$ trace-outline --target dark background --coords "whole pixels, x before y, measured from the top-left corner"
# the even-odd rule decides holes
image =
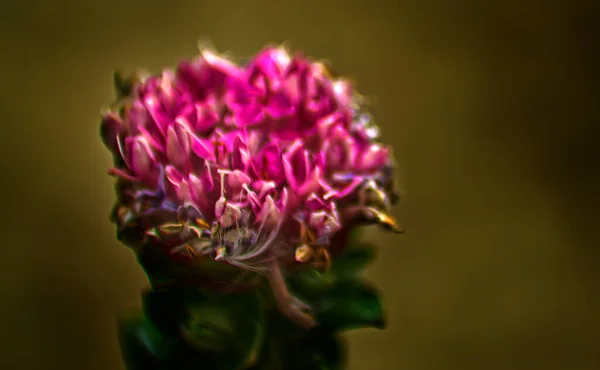
[[[247,58],[267,43],[284,41],[316,58],[330,60],[338,73],[354,78],[361,92],[371,97],[372,109],[388,143],[393,144],[400,165],[399,180],[407,196],[396,211],[408,233],[399,237],[378,232],[370,235],[380,246],[380,257],[368,274],[382,288],[389,313],[389,328],[384,331],[366,330],[351,334],[351,369],[414,370],[457,369],[545,369],[584,370],[600,368],[597,270],[600,185],[599,108],[592,87],[599,82],[594,72],[600,64],[592,51],[598,43],[591,34],[598,8],[593,1],[411,1],[306,0],[296,1],[232,1],[87,0],[83,1],[18,0],[3,2],[0,14],[1,75],[0,96],[1,130],[0,159],[2,202],[0,276],[0,369],[122,370],[115,332],[115,316],[119,309],[135,303],[146,280],[129,250],[118,244],[107,218],[113,199],[112,180],[104,174],[111,161],[98,136],[100,108],[113,100],[112,75],[114,69],[144,67],[153,71],[194,56],[199,38],[210,38],[218,50]]]

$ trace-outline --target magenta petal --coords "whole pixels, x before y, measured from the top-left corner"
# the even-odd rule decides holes
[[[159,131],[164,135],[166,134],[166,130],[168,126],[172,121],[172,120],[164,109],[161,103],[155,95],[150,95],[145,97],[143,103]]]
[[[138,132],[136,128],[141,127],[149,126],[149,123],[150,117],[146,109],[141,101],[135,101],[131,106],[127,108],[126,113],[126,118],[129,128],[134,134]],[[159,130],[156,126],[152,125],[152,129]]]
[[[174,166],[170,165],[167,165],[165,169],[166,176],[169,183],[175,187],[178,187],[180,182],[183,181],[183,177],[182,173],[177,170]]]
[[[261,202],[257,194],[253,191],[247,186],[245,186],[245,190],[247,195],[247,200],[248,200],[254,214],[258,214],[260,210]]]
[[[212,206],[207,196],[212,190],[212,183],[208,183],[208,181],[204,175],[202,179],[193,173],[189,175],[189,180],[188,180],[193,200],[199,207],[203,215],[208,216],[213,214],[210,210]]]
[[[288,207],[289,199],[289,194],[287,189],[285,188],[283,188],[281,192],[280,200],[279,202],[279,206],[282,212],[285,213],[289,213]]]
[[[216,171],[209,162],[205,162],[205,170],[203,174],[203,179],[206,179],[205,183],[208,189],[211,190],[215,187],[214,180],[214,176],[216,175]]]
[[[267,178],[277,182],[280,182],[284,180],[284,173],[280,148],[277,144],[273,143],[264,146],[257,158],[255,165],[257,169],[259,177]]]
[[[296,175],[297,166],[303,162],[294,160],[298,152],[302,150],[302,144],[301,140],[297,140],[291,145],[283,155],[282,163],[285,176],[290,188],[294,190],[298,189],[299,185]]]
[[[207,95],[211,92],[214,87],[211,80],[210,71],[201,58],[191,61],[184,61],[179,64],[176,72],[179,83],[187,88],[194,98],[201,100],[205,99]]]
[[[341,228],[341,224],[336,212],[332,210],[332,211],[321,210],[321,211],[310,212],[308,219],[308,224],[312,227],[317,230],[319,235],[328,235],[337,231]]]
[[[199,100],[204,100],[214,92],[219,90],[224,87],[228,78],[232,77],[239,78],[242,71],[230,62],[210,52],[203,52],[201,56],[195,60],[181,62],[177,69],[177,79],[182,85],[186,87],[192,96]]]
[[[323,197],[323,199],[328,201],[333,200],[338,200],[348,196],[356,191],[360,185],[364,183],[364,177],[355,176],[350,182],[340,189],[340,188],[329,190]]]
[[[322,141],[330,137],[332,131],[336,126],[340,124],[341,115],[337,112],[323,117],[318,120],[316,124],[317,132]]]
[[[218,120],[218,115],[210,105],[197,103],[194,107],[195,109],[195,125],[193,126],[200,134],[210,132],[216,124]]]
[[[238,80],[230,79],[227,83],[227,90],[224,95],[224,102],[231,110],[241,109],[252,104],[258,104],[258,100],[260,99],[260,91],[246,81],[244,80]]]
[[[285,77],[285,78],[282,82],[281,88],[289,100],[290,104],[295,107],[300,103],[302,96],[301,94],[300,77],[295,73]]]
[[[307,197],[306,202],[306,207],[309,211],[313,211],[322,210],[327,208],[327,205],[324,200],[320,197],[315,194],[317,193],[312,193]]]
[[[254,188],[258,194],[258,198],[260,199],[264,199],[264,198],[267,194],[272,193],[275,188],[276,188],[276,184],[274,182],[270,181],[264,181],[260,180],[252,183],[253,190]]]
[[[310,193],[321,191],[319,190],[329,191],[332,189],[322,177],[323,172],[320,166],[315,166],[312,171],[310,178],[298,189],[297,194],[300,196],[304,196]]]
[[[360,154],[360,158],[357,166],[359,170],[368,171],[372,171],[376,169],[384,166],[388,162],[390,157],[390,153],[389,149],[381,145],[377,144],[372,144],[367,148]]]
[[[342,80],[338,80],[333,83],[332,88],[333,93],[337,103],[340,107],[345,109],[349,108],[352,102],[353,96],[353,89],[351,84],[347,81]]]
[[[282,218],[281,210],[276,206],[275,202],[272,197],[268,195],[263,203],[257,216],[257,221],[260,223],[267,223],[274,224]]]
[[[251,183],[252,179],[247,175],[243,172],[238,170],[230,171],[223,170],[219,170],[219,173],[225,173],[226,183],[231,190],[234,194],[238,193],[242,190],[243,186]]]
[[[242,150],[246,149],[246,144],[240,133],[236,133],[234,136],[228,135],[225,139],[225,144],[229,153],[230,163],[230,168],[233,170],[241,170],[246,168],[243,158]]]
[[[180,168],[185,168],[188,163],[190,154],[190,140],[188,130],[189,130],[185,125],[180,122],[176,122],[175,124],[170,126],[167,131],[167,138],[166,153],[169,160],[176,166]]]
[[[127,110],[127,121],[128,121],[133,134],[141,134],[146,137],[151,146],[155,148],[158,151],[164,151],[165,134],[152,118],[141,102],[137,101]]]
[[[129,157],[129,162],[130,168],[137,177],[144,180],[153,179],[155,171],[155,161],[154,156],[146,140],[141,137],[136,137],[134,138],[128,138],[126,141],[127,150]]]
[[[284,48],[277,48],[269,47],[260,52],[254,59],[248,68],[251,70],[256,69],[269,78],[274,78],[281,77],[288,68],[291,62],[291,59],[287,52]]]
[[[237,66],[233,63],[228,60],[213,53],[209,51],[204,51],[201,56],[208,66],[214,71],[230,78],[238,79],[242,77],[243,71]]]
[[[249,104],[249,105],[233,110],[232,120],[234,125],[238,127],[245,127],[260,124],[264,116],[263,107],[258,104]]]
[[[325,154],[325,161],[328,168],[334,170],[342,170],[354,164],[356,159],[356,153],[357,149],[354,140],[344,128],[340,124],[331,131],[331,139],[326,140],[324,144],[323,151]]]
[[[212,142],[206,139],[202,139],[191,135],[191,148],[193,152],[200,158],[211,161],[215,161],[216,160],[214,148]]]
[[[222,227],[227,228],[232,226],[236,224],[237,220],[241,217],[242,214],[241,207],[245,206],[242,204],[232,202],[228,202],[225,198],[221,197],[215,204],[215,217],[218,218],[220,223]]]
[[[309,151],[304,149],[302,143],[297,141],[298,145],[293,144],[285,155],[286,155],[293,170],[293,175],[295,179],[299,186],[300,185],[307,181],[310,175],[311,166],[310,165],[310,155]]]
[[[267,108],[267,112],[269,116],[275,119],[279,119],[286,116],[293,114],[295,110],[291,100],[287,95],[282,92],[276,92],[271,95]]]
[[[178,198],[181,203],[191,202],[192,200],[192,196],[190,186],[187,180],[183,179],[178,185],[175,189]]]

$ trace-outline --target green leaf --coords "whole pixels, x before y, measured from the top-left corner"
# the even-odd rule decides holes
[[[124,70],[118,70],[114,72],[113,77],[114,87],[118,98],[126,97],[132,93],[133,89],[138,82],[140,82],[140,73],[136,72],[127,74]]]
[[[160,334],[153,325],[147,321],[140,310],[126,312],[119,318],[118,331],[123,360],[127,369],[132,370],[141,370],[168,369],[168,360],[172,353],[174,348],[174,343]]]
[[[326,335],[308,335],[301,339],[279,340],[271,340],[265,347],[257,364],[249,368],[249,370],[340,370],[344,368],[346,356],[346,347],[344,341],[340,338],[331,334]]]
[[[368,327],[381,329],[385,328],[385,314],[377,290],[367,283],[359,279],[338,281],[326,290],[317,295],[313,290],[308,296],[292,287],[293,294],[311,306],[319,326],[313,330],[318,333],[329,333]],[[269,309],[268,314],[268,326],[270,330],[270,338],[289,339],[306,336],[307,332],[293,323],[275,309]]]
[[[297,271],[286,278],[287,282],[293,291],[305,297],[317,298],[327,293],[335,285],[336,281],[335,276],[329,272],[320,272],[314,268],[310,267]]]
[[[154,323],[161,333],[172,340],[182,342],[190,348],[191,353],[185,356],[192,357],[199,355],[211,357],[216,364],[216,368],[227,370],[243,368],[253,354],[262,342],[262,338],[265,322],[263,305],[257,293],[231,294],[206,291],[182,287],[171,287],[164,289],[152,291],[145,294],[143,299],[145,312],[149,320]]]
[[[335,331],[347,330],[366,327],[385,328],[385,316],[379,296],[378,291],[366,283],[358,280],[348,280],[338,282],[329,292],[313,303],[314,308],[319,326],[318,330]]]
[[[342,254],[336,257],[333,261],[331,269],[329,273],[333,275],[336,280],[340,280],[350,278],[360,274],[365,267],[374,260],[376,253],[373,245],[366,243],[357,243],[347,247]]]
[[[354,279],[361,274],[367,265],[373,261],[376,255],[376,248],[372,245],[358,240],[358,230],[351,231],[346,241],[347,245],[340,254],[333,258],[331,269],[325,272],[320,272],[314,268],[308,267],[296,271],[288,275],[287,280],[291,287],[298,293],[307,297],[314,297],[326,294],[338,281],[345,280]]]

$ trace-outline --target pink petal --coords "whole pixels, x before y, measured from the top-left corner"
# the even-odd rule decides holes
[[[188,163],[191,150],[190,145],[189,128],[180,121],[169,127],[167,131],[167,137],[166,154],[171,163],[180,168],[186,168]]]
[[[372,171],[378,168],[382,167],[389,161],[390,157],[390,150],[387,148],[379,144],[372,144],[360,154],[360,158],[357,165],[358,169],[365,171]]]
[[[214,147],[212,142],[206,139],[202,139],[195,136],[191,136],[191,148],[194,154],[203,159],[210,161],[214,161],[216,160]]]

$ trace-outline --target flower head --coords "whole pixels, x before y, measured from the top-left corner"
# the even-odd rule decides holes
[[[388,211],[395,199],[391,150],[377,141],[378,131],[370,116],[363,111],[360,99],[349,81],[332,77],[325,66],[298,55],[292,56],[282,47],[267,47],[245,66],[240,66],[210,51],[204,51],[194,60],[181,62],[175,70],[164,70],[160,76],[141,77],[122,89],[119,105],[103,114],[101,131],[104,142],[113,155],[115,166],[110,172],[119,178],[118,200],[114,219],[120,229],[134,225],[143,235],[143,239],[153,238],[175,258],[192,259],[207,257],[250,270],[261,271],[268,268],[273,260],[327,267],[332,249],[332,238],[361,221],[372,221],[398,230]]]

